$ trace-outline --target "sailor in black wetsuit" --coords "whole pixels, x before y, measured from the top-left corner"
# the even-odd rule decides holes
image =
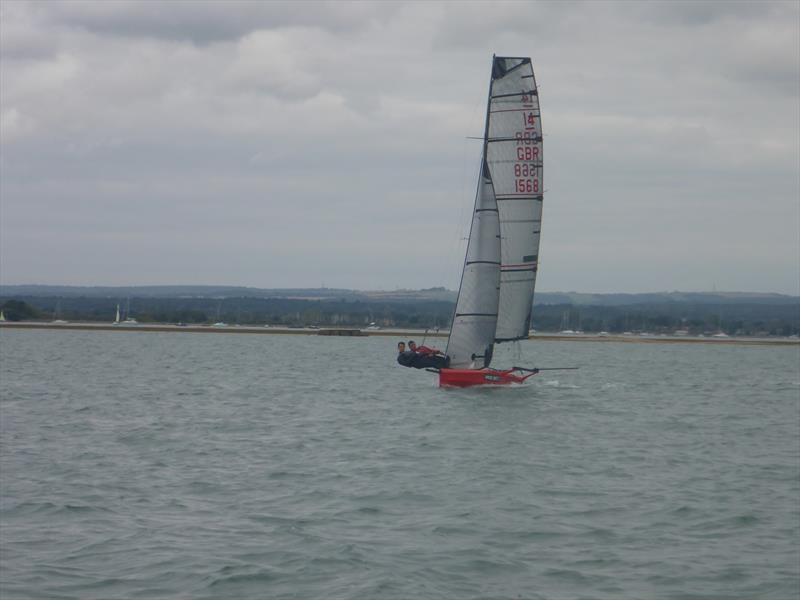
[[[406,350],[405,343],[400,341],[397,345],[398,350],[398,354],[397,361],[400,365],[407,367],[413,367],[416,365],[413,364],[416,357],[416,353],[410,350]]]

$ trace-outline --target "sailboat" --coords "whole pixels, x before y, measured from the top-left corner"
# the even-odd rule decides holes
[[[520,367],[494,369],[490,367],[494,344],[528,338],[538,261],[543,197],[542,158],[542,134],[538,93],[530,58],[493,56],[479,179],[462,277],[446,351],[449,361],[447,368],[439,369],[439,385],[460,387],[522,383],[539,370]]]
[[[115,319],[113,323],[113,324],[118,325],[120,322],[120,306],[118,303],[116,306],[116,310]]]
[[[128,297],[126,311],[125,310],[126,319],[119,324],[123,325],[138,325],[138,321],[130,315],[130,297]]]

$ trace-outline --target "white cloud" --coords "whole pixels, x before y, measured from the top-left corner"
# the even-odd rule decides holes
[[[14,107],[9,108],[4,108],[0,113],[0,139],[4,142],[10,142],[23,137],[35,127],[34,122]]]

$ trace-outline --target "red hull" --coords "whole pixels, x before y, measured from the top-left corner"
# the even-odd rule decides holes
[[[468,387],[480,385],[506,385],[514,383],[523,383],[526,379],[536,373],[533,372],[524,374],[516,369],[501,370],[487,369],[470,370],[468,369],[441,369],[439,372],[439,387]],[[521,374],[513,374],[516,372]]]

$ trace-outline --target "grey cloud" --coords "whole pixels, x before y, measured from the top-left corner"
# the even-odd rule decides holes
[[[47,3],[47,19],[51,24],[85,29],[98,34],[156,38],[181,41],[189,40],[197,44],[234,40],[254,31],[264,29],[268,30],[294,26],[313,27],[338,33],[346,33],[368,26],[373,20],[390,18],[397,5],[393,3],[342,2],[267,2],[234,0],[222,2],[116,1],[109,3],[88,0]]]
[[[616,9],[634,15],[643,21],[663,25],[672,25],[696,27],[701,27],[713,24],[728,19],[750,19],[782,11],[785,7],[780,4],[791,4],[787,2],[757,2],[706,0],[679,0],[671,2],[616,2]]]
[[[1,56],[0,278],[7,283],[234,283],[246,285],[388,287],[457,286],[481,144],[464,138],[482,132],[491,52],[532,55],[541,89],[545,135],[545,220],[540,289],[629,291],[710,286],[792,292],[798,268],[798,77],[796,7],[772,3],[753,15],[725,5],[708,17],[658,17],[658,11],[682,10],[653,3],[495,3],[302,4],[146,3],[21,3],[0,25],[21,51]],[[41,52],[22,50],[51,39]]]
[[[0,5],[0,21],[2,29],[2,35],[0,35],[0,55],[4,61],[15,60],[41,59],[53,56],[59,43],[58,35],[40,26],[37,7],[13,2],[5,2]]]

